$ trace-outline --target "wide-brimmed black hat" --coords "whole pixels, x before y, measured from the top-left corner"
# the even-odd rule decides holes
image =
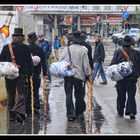
[[[83,38],[83,37],[80,31],[77,30],[72,33],[68,35],[68,40],[74,43],[80,43],[84,41]]]
[[[28,37],[30,41],[34,41],[38,39],[37,36],[35,32],[32,32],[28,34]]]
[[[135,45],[135,41],[134,38],[128,35],[125,35],[124,38],[119,38],[118,41],[118,45],[121,46],[128,46]]]
[[[14,28],[14,34],[11,35],[16,36],[24,36],[23,33],[23,29],[21,28]]]

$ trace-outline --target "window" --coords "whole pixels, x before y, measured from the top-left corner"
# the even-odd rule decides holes
[[[111,6],[106,6],[105,5],[104,10],[111,10]]]
[[[116,6],[116,10],[122,10],[122,6]]]
[[[81,9],[83,10],[87,10],[87,6],[82,6]]]
[[[99,10],[99,6],[94,6],[93,5],[92,10]]]
[[[5,11],[13,11],[13,6],[0,6],[0,10]]]

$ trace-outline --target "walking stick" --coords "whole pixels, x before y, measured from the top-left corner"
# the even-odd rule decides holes
[[[34,98],[33,85],[32,77],[31,75],[30,79],[31,93],[31,101],[32,115],[32,134],[34,134]]]
[[[47,94],[47,90],[48,80],[44,79],[43,89],[44,103],[44,134],[46,134],[47,128],[46,118],[47,116],[47,99],[48,101],[47,96],[48,98]]]
[[[139,98],[140,100],[140,76],[138,79],[138,84],[137,82],[138,88]]]
[[[90,77],[87,81],[88,93],[88,116],[87,116],[88,118],[87,123],[88,121],[87,128],[87,134],[92,134],[92,99],[93,95],[92,82],[91,75]]]

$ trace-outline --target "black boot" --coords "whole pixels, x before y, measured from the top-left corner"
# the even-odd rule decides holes
[[[135,119],[135,116],[132,112],[130,115],[130,119]]]
[[[107,81],[104,81],[99,84],[106,85],[107,83]]]

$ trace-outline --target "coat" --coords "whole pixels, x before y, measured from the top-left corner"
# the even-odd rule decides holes
[[[85,80],[85,77],[90,75],[91,74],[91,70],[88,57],[88,51],[86,47],[78,44],[73,44],[69,46],[69,49],[70,51],[72,64],[75,70],[75,74],[74,77],[83,81]],[[64,50],[59,59],[59,61],[66,59],[69,59],[68,50],[67,46],[66,48],[65,46]]]
[[[96,62],[100,62],[98,63],[104,62],[105,56],[105,52],[103,44],[100,42],[96,43],[96,44],[94,52],[93,60],[94,64]]]
[[[44,53],[42,48],[34,44],[30,44],[29,47],[32,55],[35,56],[35,55],[39,56],[41,60],[39,64],[36,66],[34,66],[34,73],[40,75],[41,73],[41,67],[43,70],[43,75],[46,76],[47,74],[47,69],[45,57]]]
[[[48,60],[50,55],[51,55],[52,50],[51,45],[52,44],[48,41],[43,39],[44,40],[41,40],[39,45],[43,50],[45,55],[45,59]]]
[[[90,46],[87,42],[83,42],[81,45],[85,46],[88,50],[88,56],[91,69],[93,69],[93,64],[92,51],[91,44]]]
[[[131,48],[132,47],[123,47],[126,52],[130,58],[133,64],[133,71],[131,75],[130,76],[130,77],[135,76],[136,77],[140,76],[140,52]],[[115,51],[113,58],[110,64],[111,65],[120,63],[126,61],[126,60],[120,49],[116,50],[118,51]]]
[[[19,70],[19,75],[32,75],[33,71],[33,64],[30,51],[29,46],[26,45],[22,43],[13,42],[15,43],[12,43],[13,50],[15,57],[16,65],[17,63],[20,67]],[[0,55],[0,61],[7,62],[12,62],[12,61],[10,53],[8,46],[7,44],[6,46],[4,46],[2,51]]]

